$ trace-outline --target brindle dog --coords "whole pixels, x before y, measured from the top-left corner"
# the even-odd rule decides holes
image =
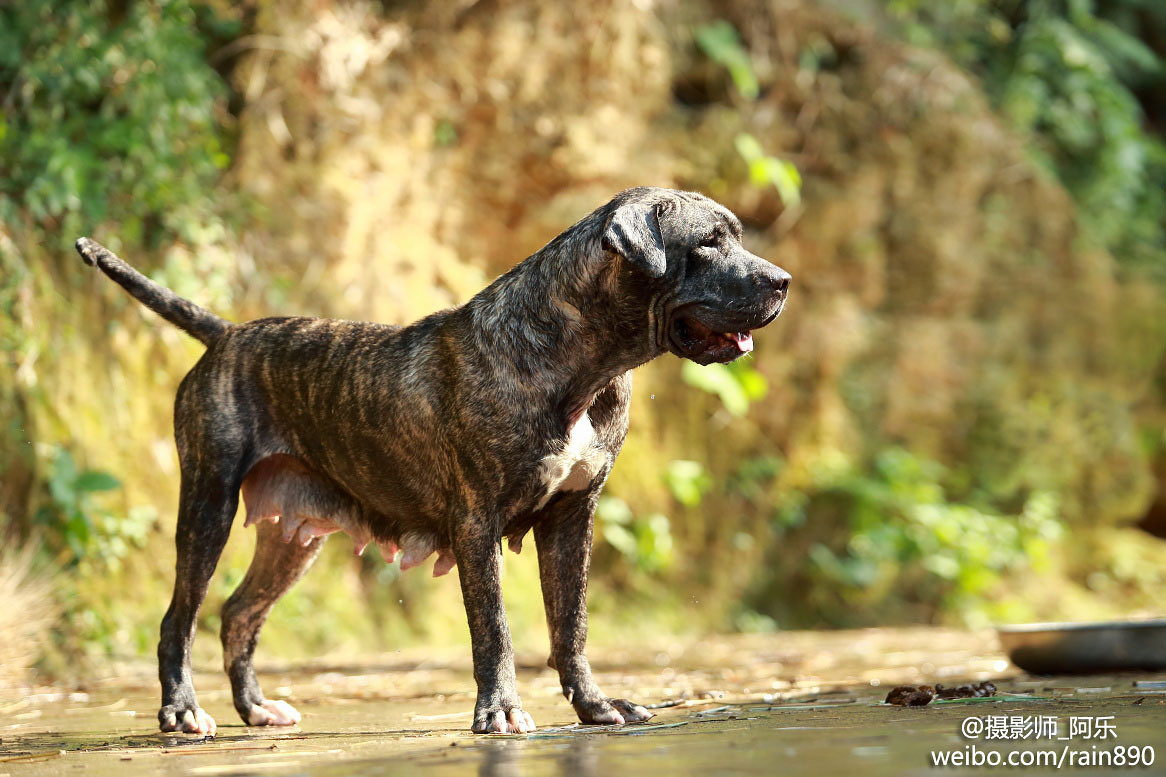
[[[435,576],[457,565],[471,636],[477,698],[472,726],[474,732],[528,732],[535,725],[520,703],[501,587],[501,538],[518,552],[523,536],[533,528],[551,643],[549,665],[558,671],[564,694],[583,723],[617,724],[651,717],[641,705],[605,696],[594,682],[584,650],[587,627],[585,603],[595,503],[627,432],[632,369],[668,351],[700,363],[729,362],[752,349],[751,331],[774,321],[784,304],[790,275],[742,248],[742,224],[728,209],[697,193],[638,187],[621,193],[459,307],[433,314],[407,327],[295,316],[231,324],[146,278],[92,240],[77,240],[78,252],[152,310],[206,344],[208,350],[180,384],[175,404],[175,432],[181,472],[175,588],[158,645],[162,730],[214,734],[215,722],[198,706],[189,668],[197,614],[243,496],[248,524],[259,524],[256,555],[243,581],[223,607],[221,637],[236,710],[248,725],[291,725],[301,718],[291,706],[263,695],[251,663],[260,627],[274,603],[312,564],[329,532],[351,534],[359,552],[370,542],[406,569],[436,552]]]

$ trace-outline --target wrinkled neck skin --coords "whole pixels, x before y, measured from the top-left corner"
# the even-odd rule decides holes
[[[618,376],[662,353],[650,317],[645,282],[625,262],[603,250],[600,241],[603,214],[593,214],[488,286],[459,311],[470,317],[469,344],[479,355],[484,372],[530,399],[533,408],[555,407],[567,429],[587,410],[598,392]]]

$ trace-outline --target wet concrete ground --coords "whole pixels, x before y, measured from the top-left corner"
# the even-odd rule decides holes
[[[1007,663],[991,634],[925,628],[729,637],[657,645],[653,650],[593,650],[598,679],[607,693],[665,706],[646,724],[607,728],[578,726],[551,673],[535,655],[520,657],[520,693],[540,729],[532,735],[473,736],[467,732],[475,695],[466,648],[395,653],[330,666],[324,660],[262,675],[268,696],[288,700],[304,714],[302,725],[281,729],[247,728],[235,716],[223,674],[200,671],[195,679],[202,704],[219,722],[214,740],[156,732],[157,688],[149,666],[94,682],[84,690],[42,689],[0,702],[0,775],[313,775],[642,775],[906,774],[933,773],[932,751],[971,753],[977,747],[982,758],[1036,758],[1039,750],[1084,752],[1096,762],[1119,748],[1137,747],[1140,758],[1153,751],[1153,766],[1061,766],[1077,774],[1166,774],[1166,675],[1132,674],[1062,678],[1029,678]],[[1004,696],[905,708],[879,704],[892,686],[902,683],[954,684],[993,678]],[[1032,726],[1041,715],[1058,721],[1058,738],[1033,738]],[[971,738],[960,731],[966,726],[984,728]],[[1013,735],[1018,738],[989,739],[990,732]],[[1091,728],[1068,738],[1071,726]]]

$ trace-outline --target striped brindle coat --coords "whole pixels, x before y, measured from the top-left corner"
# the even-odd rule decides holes
[[[189,664],[196,617],[243,494],[247,524],[259,528],[255,557],[242,583],[223,606],[221,635],[235,708],[248,725],[291,725],[301,718],[289,704],[263,696],[252,663],[259,630],[272,605],[310,566],[330,533],[347,532],[360,552],[371,543],[406,569],[436,553],[435,575],[458,569],[469,624],[478,694],[472,726],[475,732],[531,731],[535,725],[520,703],[500,583],[500,540],[516,552],[533,529],[551,641],[550,665],[558,670],[564,694],[583,722],[617,724],[651,717],[639,704],[605,696],[594,683],[586,655],[586,587],[596,500],[626,436],[632,369],[668,351],[703,364],[729,361],[752,349],[751,331],[772,322],[784,304],[790,275],[742,248],[742,225],[729,210],[698,194],[640,187],[625,191],[569,229],[458,308],[437,312],[408,326],[300,317],[229,323],[149,280],[93,241],[79,239],[78,252],[146,305],[208,346],[178,389],[174,430],[181,469],[175,589],[158,645],[162,730],[213,734],[216,723],[197,703]]]

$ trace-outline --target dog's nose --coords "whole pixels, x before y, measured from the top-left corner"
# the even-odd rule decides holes
[[[767,274],[766,279],[776,292],[777,292],[784,298],[788,291],[789,284],[792,278],[790,274],[781,268],[775,267]]]

